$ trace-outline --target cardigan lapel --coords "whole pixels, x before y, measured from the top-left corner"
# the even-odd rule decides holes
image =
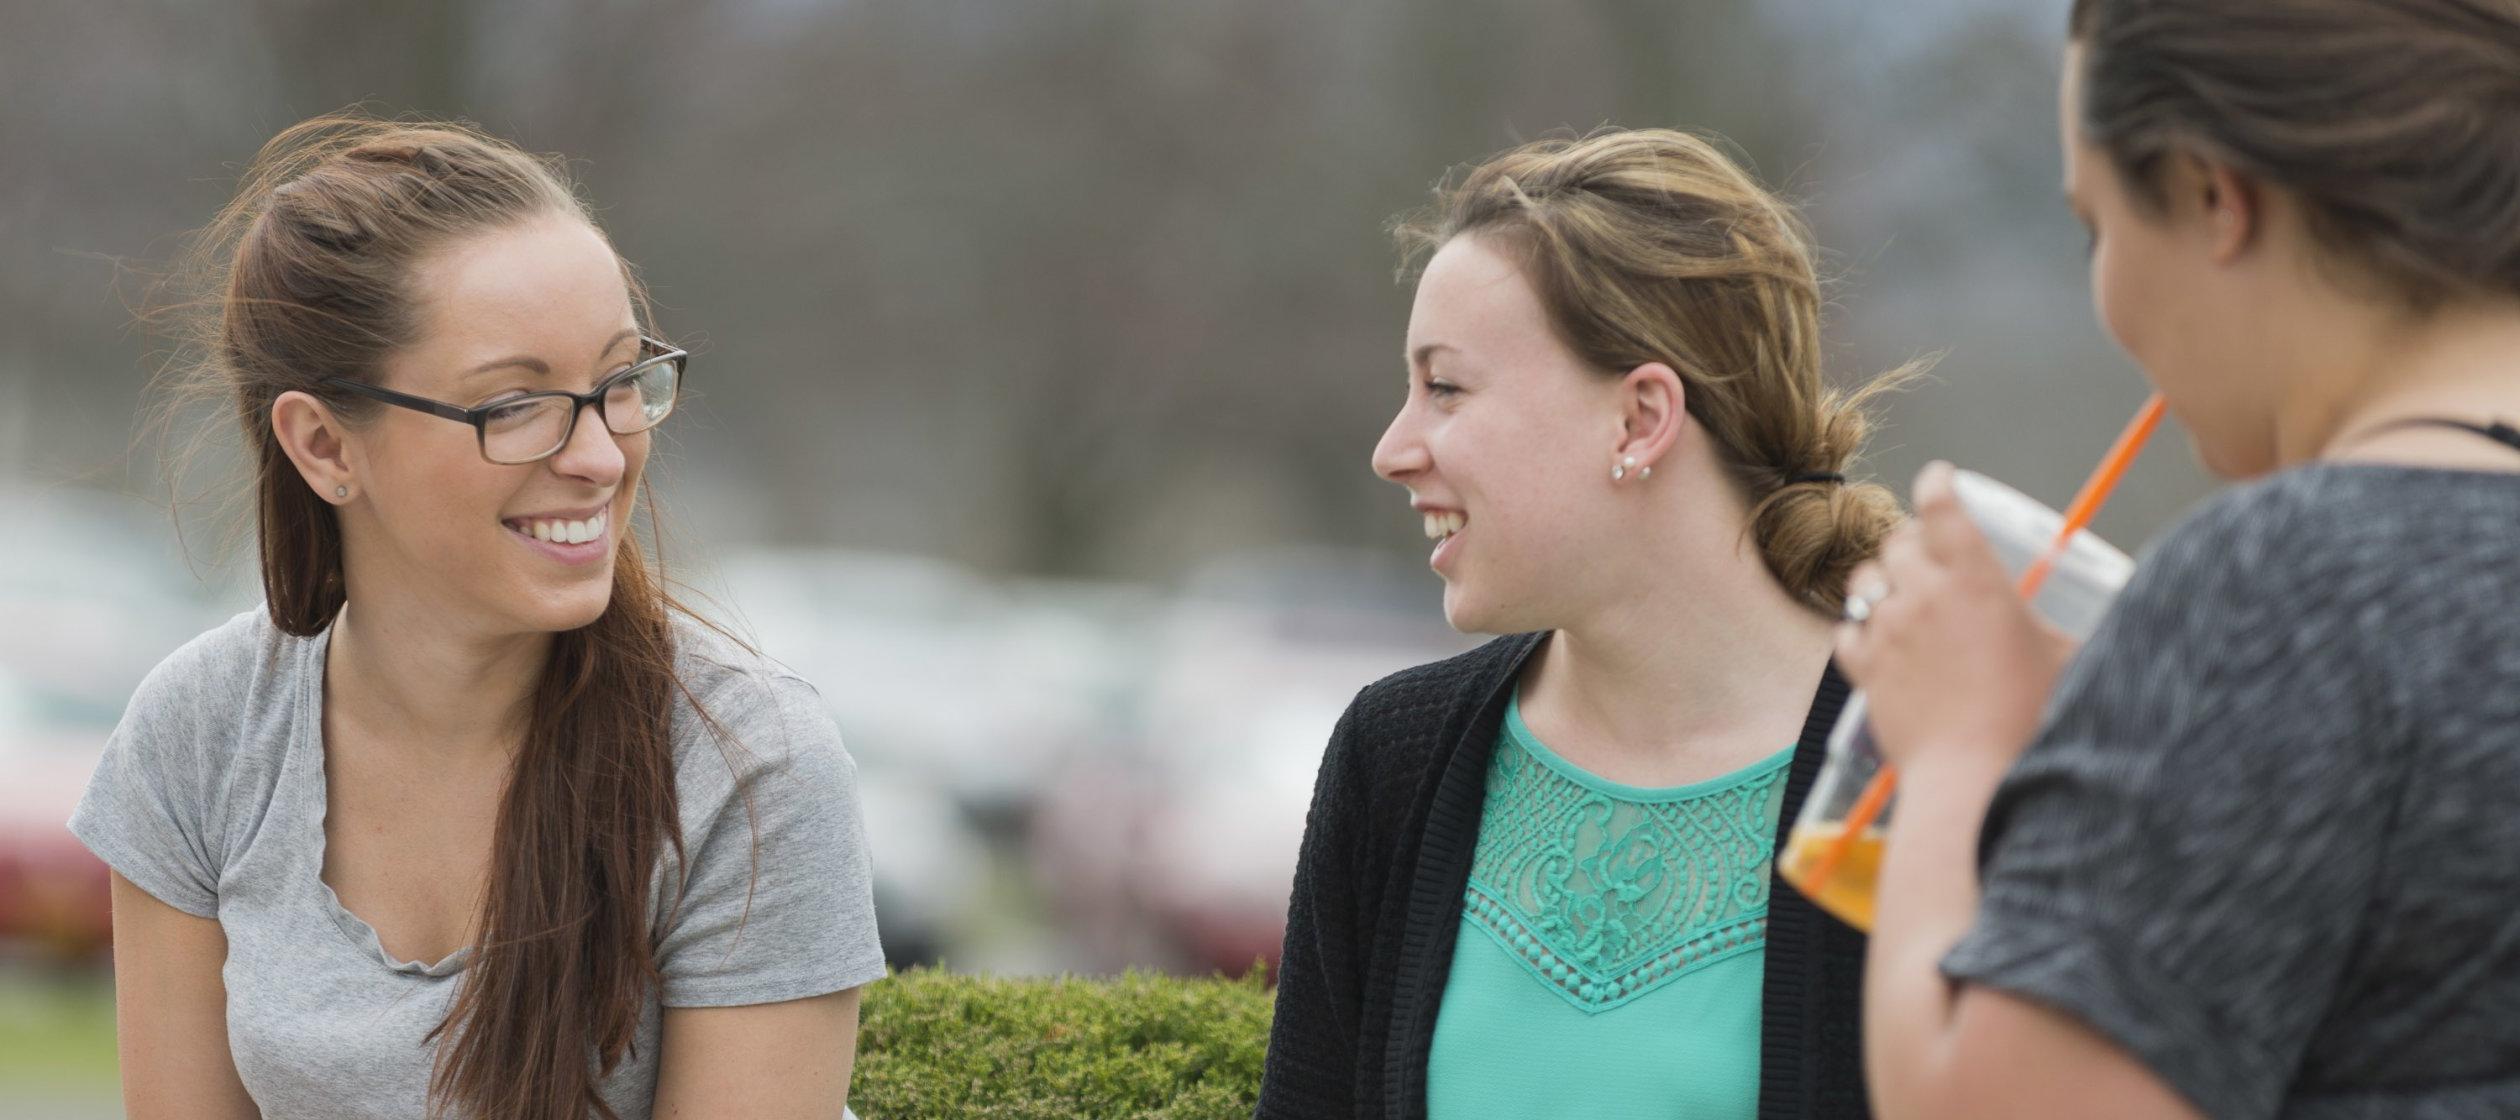
[[[1476,699],[1470,719],[1458,729],[1419,796],[1421,826],[1414,871],[1404,904],[1402,937],[1396,965],[1390,1024],[1383,1042],[1382,1115],[1397,1120],[1422,1120],[1425,1107],[1424,1078],[1435,1018],[1449,973],[1458,921],[1484,801],[1486,770],[1510,699],[1523,667],[1548,636],[1544,631],[1505,639],[1505,655],[1491,673],[1468,683],[1465,700]]]
[[[1859,1049],[1862,936],[1821,911],[1772,869],[1761,1021],[1760,1117],[1785,1118],[1860,1116],[1865,1113]],[[1848,685],[1832,661],[1824,672],[1789,768],[1775,850],[1781,853],[1824,759],[1827,739],[1848,697]]]

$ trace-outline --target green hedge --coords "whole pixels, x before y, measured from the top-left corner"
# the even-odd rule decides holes
[[[1274,998],[1255,969],[1243,979],[1185,979],[1133,972],[1117,979],[1008,979],[915,969],[875,983],[866,990],[850,1104],[866,1120],[924,1120],[935,1116],[979,1120],[1072,1120],[1128,1117],[1152,1120],[1248,1120],[1256,1101]]]

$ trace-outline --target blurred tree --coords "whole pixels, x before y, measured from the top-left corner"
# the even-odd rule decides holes
[[[1922,350],[1956,345],[1946,382],[1895,406],[1882,466],[1899,477],[1927,452],[1960,455],[2059,501],[2045,449],[2105,441],[2119,397],[2141,393],[2091,329],[2067,230],[2051,210],[2053,25],[1989,0],[1926,0],[1893,8],[1847,0],[1591,0],[1543,6],[1488,0],[1062,0],[576,0],[98,2],[12,8],[0,55],[0,473],[56,478],[116,472],[149,360],[105,261],[156,261],[225,199],[232,173],[278,127],[350,103],[472,118],[533,148],[571,155],[615,239],[651,280],[668,330],[697,347],[691,412],[667,439],[667,493],[703,539],[835,543],[933,553],[1004,571],[1169,576],[1218,554],[1298,540],[1419,548],[1396,492],[1369,475],[1365,457],[1402,389],[1398,352],[1409,301],[1383,226],[1453,167],[1556,127],[1675,125],[1722,133],[1772,182],[1808,199],[1845,272],[1842,373],[1888,366]],[[2166,475],[2156,517],[2196,488]]]

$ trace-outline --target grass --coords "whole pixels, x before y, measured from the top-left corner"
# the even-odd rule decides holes
[[[0,968],[0,1096],[11,1096],[20,1091],[114,1095],[118,1081],[111,979],[102,969],[55,971],[9,966]]]

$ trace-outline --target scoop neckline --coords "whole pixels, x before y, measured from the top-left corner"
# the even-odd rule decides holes
[[[329,781],[325,766],[327,760],[323,721],[328,649],[334,626],[329,625],[303,644],[307,662],[301,675],[304,718],[299,739],[304,772],[299,780],[306,784],[311,811],[302,825],[307,830],[306,849],[313,855],[307,878],[313,884],[318,901],[327,911],[335,927],[356,947],[382,967],[397,974],[434,979],[456,975],[468,964],[473,947],[464,945],[435,963],[398,959],[382,945],[381,935],[372,925],[349,909],[323,875],[328,848]]]
[[[1564,758],[1546,746],[1522,717],[1517,687],[1509,700],[1503,726],[1511,740],[1552,771],[1587,789],[1634,802],[1662,803],[1698,799],[1770,777],[1790,763],[1798,745],[1790,744],[1773,755],[1720,775],[1677,786],[1646,787],[1624,784],[1594,773]]]

